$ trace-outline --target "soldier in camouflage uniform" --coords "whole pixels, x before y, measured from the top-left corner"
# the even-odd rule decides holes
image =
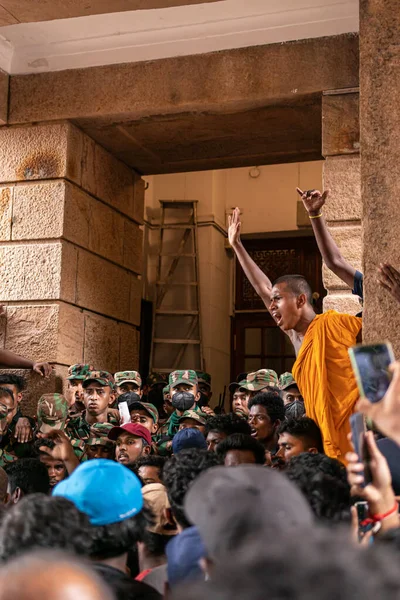
[[[186,410],[201,411],[197,404],[200,397],[200,393],[198,389],[198,381],[196,372],[192,370],[178,370],[173,372],[169,376],[169,385],[171,397],[175,409],[166,422],[160,429],[157,435],[157,445],[159,454],[165,456],[170,454],[172,449],[172,439],[179,429],[179,419]]]
[[[142,388],[142,379],[139,372],[135,371],[125,371],[121,372],[114,373],[115,391],[117,399],[121,394],[129,392],[133,392],[137,394],[141,397],[143,392],[141,388]]]
[[[84,402],[84,392],[82,384],[89,372],[94,370],[93,366],[89,364],[74,364],[69,367],[67,380],[68,384],[68,394],[70,399],[68,403],[70,407],[70,416],[76,416],[82,413],[85,409]]]
[[[239,391],[245,391],[245,399],[241,404],[241,410],[244,416],[247,418],[249,413],[248,408],[248,401],[260,391],[268,391],[272,389],[278,392],[278,377],[275,371],[268,369],[262,369],[255,372],[248,373],[246,379],[240,382],[239,383]]]
[[[196,371],[197,376],[198,380],[198,386],[201,396],[199,403],[199,407],[209,406],[212,396],[211,374],[200,371]]]
[[[90,428],[90,437],[86,440],[84,456],[82,460],[89,460],[99,458],[109,459],[113,460],[115,455],[115,442],[109,439],[108,435],[113,426],[111,423],[95,423]]]
[[[31,441],[20,443],[16,437],[16,426],[21,414],[19,410],[19,405],[14,395],[10,389],[4,387],[0,387],[0,411],[1,415],[0,422],[0,466],[3,466],[19,458],[27,457],[31,455],[32,445]],[[29,421],[33,425],[34,421],[30,419]]]
[[[305,409],[304,400],[291,373],[286,372],[279,377],[279,385],[280,393],[284,403],[286,418],[293,418],[297,419],[305,415]]]
[[[114,379],[112,375],[105,371],[90,371],[83,383],[85,411],[76,418],[71,418],[67,426],[67,433],[70,438],[74,438],[85,441],[89,440],[90,434],[90,427],[96,423],[110,423],[113,425],[119,425],[119,419],[116,414],[110,407],[114,401],[115,397],[114,388]]]
[[[199,411],[192,410],[188,410],[183,413],[179,420],[179,431],[183,429],[190,428],[194,428],[200,431],[205,435],[205,428],[207,421],[207,414]]]

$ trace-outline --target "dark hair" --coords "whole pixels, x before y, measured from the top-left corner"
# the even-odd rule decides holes
[[[26,385],[26,380],[21,376],[15,374],[9,373],[2,373],[4,374],[0,374],[0,386],[5,385],[3,384],[13,385],[17,387],[18,392],[22,392],[25,389]]]
[[[272,423],[276,422],[278,420],[283,421],[285,417],[285,410],[284,403],[281,397],[276,392],[272,391],[266,392],[259,392],[252,398],[248,402],[248,407],[249,411],[253,406],[259,405],[262,406],[266,409],[267,413],[270,418]]]
[[[304,276],[297,274],[288,274],[280,277],[273,282],[273,286],[283,283],[297,296],[300,296],[301,294],[305,294],[308,303],[312,305],[312,289],[307,281]]]
[[[317,518],[328,523],[349,522],[351,501],[350,494],[350,487],[347,481],[346,469],[340,462],[323,454],[302,453],[289,461],[285,472],[286,476],[299,488],[309,502],[310,506]]]
[[[50,488],[48,471],[46,467],[41,461],[36,458],[22,458],[4,467],[8,477],[8,482],[11,494],[13,494],[17,488],[20,488],[24,496],[36,493],[48,494]]]
[[[309,448],[314,447],[321,453],[324,452],[321,432],[318,426],[313,419],[312,419],[305,416],[298,419],[290,418],[284,420],[278,430],[278,434],[287,433],[304,441],[304,442]]]
[[[135,464],[138,469],[143,466],[148,466],[155,467],[160,469],[160,478],[161,480],[162,470],[166,461],[165,457],[157,455],[153,455],[149,454],[151,455],[146,455],[139,457]]]
[[[220,460],[214,452],[208,452],[207,450],[191,448],[182,451],[177,454],[172,456],[166,463],[163,470],[163,479],[167,492],[173,515],[178,524],[184,528],[190,527],[191,523],[187,519],[183,507],[185,496],[192,482],[204,471],[215,466],[220,465]]]
[[[93,559],[99,560],[103,560],[120,556],[124,554],[134,547],[137,542],[143,538],[145,530],[153,521],[152,513],[148,508],[144,506],[140,513],[123,521],[106,525],[98,526],[91,526],[89,535],[90,539],[90,554]]]
[[[223,461],[229,451],[233,450],[246,451],[251,451],[254,455],[256,464],[265,465],[265,449],[261,443],[249,435],[240,433],[236,434],[233,434],[220,442],[216,448],[216,453]]]
[[[42,447],[47,447],[52,450],[55,446],[55,442],[53,440],[46,438],[38,438],[34,443],[32,451],[35,457],[39,457],[43,455],[44,454],[46,454],[39,449]]]
[[[8,397],[14,401],[14,397],[12,392],[8,388],[2,387],[0,385],[0,398]]]
[[[234,413],[222,414],[224,415],[213,416],[208,419],[205,428],[205,437],[212,431],[222,432],[228,436],[236,433],[251,434],[251,428],[247,421],[243,418]]]
[[[139,541],[143,542],[146,547],[148,553],[155,557],[159,557],[165,555],[165,550],[167,543],[171,540],[173,536],[169,536],[158,534],[151,532],[146,529],[143,535],[143,538]]]
[[[62,497],[50,497],[43,494],[33,494],[23,499],[8,510],[2,521],[0,528],[0,557],[1,561],[7,561],[12,557],[34,549],[42,548],[46,549],[53,548],[61,549],[74,554],[87,555],[91,543],[88,536],[89,522],[87,516],[80,512],[72,502]]]
[[[213,566],[213,573],[210,581],[188,585],[177,590],[174,595],[174,600],[236,600],[259,600],[265,598],[284,598],[288,600],[311,598],[322,600],[353,600],[358,597],[367,600],[396,600],[400,593],[400,580],[398,574],[398,556],[390,553],[384,548],[369,547],[361,550],[348,542],[348,533],[315,528],[306,535],[294,532],[289,536],[280,536],[271,543],[266,543],[261,534],[245,547],[239,547],[235,553],[227,556]]]

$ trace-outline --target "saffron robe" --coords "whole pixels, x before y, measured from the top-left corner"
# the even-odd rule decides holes
[[[352,450],[347,436],[350,431],[349,417],[354,411],[354,406],[359,397],[358,389],[348,353],[348,348],[356,344],[356,339],[362,327],[362,322],[360,318],[330,310],[323,314],[316,316],[310,324],[307,330],[296,361],[293,367],[293,376],[304,399],[307,416],[313,419],[318,425],[321,431],[326,455],[344,462],[345,453]]]

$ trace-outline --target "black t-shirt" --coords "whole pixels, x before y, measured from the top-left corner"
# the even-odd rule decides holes
[[[121,571],[111,566],[100,563],[93,563],[93,567],[96,572],[108,585],[112,590],[117,600],[162,600],[162,596],[152,587],[144,583],[132,579],[127,575]]]

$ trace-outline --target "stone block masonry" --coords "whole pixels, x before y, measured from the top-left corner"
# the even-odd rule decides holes
[[[38,376],[29,374],[31,393],[26,396],[26,408],[33,411],[40,393],[61,389],[68,365],[77,362],[91,362],[97,367],[112,371],[138,367],[142,261],[142,224],[144,201],[144,185],[140,177],[69,122],[0,128],[0,302],[6,306],[6,317],[0,321],[0,347],[9,349],[31,359],[48,360],[55,364],[56,370],[50,381],[40,381]]]

